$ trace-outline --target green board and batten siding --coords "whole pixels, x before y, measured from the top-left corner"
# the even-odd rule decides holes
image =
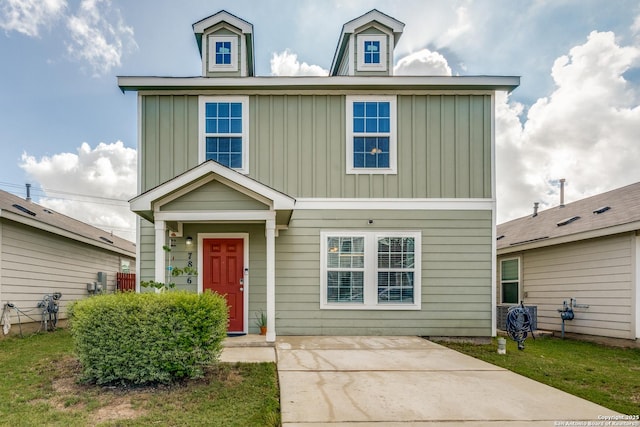
[[[345,97],[340,95],[256,95],[250,97],[249,158],[249,176],[271,187],[297,198],[325,197],[334,198],[491,198],[491,95],[400,95],[397,102],[398,154],[397,175],[349,175],[345,174],[346,162]],[[143,95],[141,102],[142,127],[140,160],[142,164],[141,190],[146,191],[198,165],[198,97],[191,95]]]
[[[491,335],[491,258],[492,254],[491,211],[366,211],[295,211],[288,230],[282,230],[277,240],[276,251],[277,278],[276,293],[277,333],[284,335],[444,335],[483,336]],[[320,310],[319,284],[320,280],[320,231],[335,228],[338,218],[341,229],[372,231],[377,230],[422,230],[422,311],[375,310]],[[368,219],[374,219],[374,224],[368,225]]]

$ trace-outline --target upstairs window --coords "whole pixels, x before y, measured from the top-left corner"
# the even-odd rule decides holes
[[[391,174],[396,173],[396,98],[392,96],[376,97],[372,96],[360,97],[347,96],[347,173],[354,174],[370,173],[375,174]]]
[[[357,71],[387,71],[387,64],[388,60],[387,55],[387,35],[371,34],[359,34],[356,39],[357,41]]]
[[[200,102],[201,137],[200,141],[200,162],[212,160],[243,173],[248,173],[247,155],[248,137],[247,133],[248,125],[248,97],[201,97]]]
[[[209,54],[208,61],[208,70],[212,72],[221,71],[237,71],[238,67],[238,39],[234,36],[226,36],[210,35],[208,38],[208,50]]]

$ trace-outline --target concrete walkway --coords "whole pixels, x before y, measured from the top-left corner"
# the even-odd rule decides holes
[[[583,423],[567,423],[563,425],[587,425],[588,421],[600,421],[599,416],[615,415],[613,411],[513,373],[417,337],[279,337],[275,346],[281,393],[282,427],[325,427],[355,426],[361,427],[457,425],[474,426],[559,426],[563,422],[585,421]]]

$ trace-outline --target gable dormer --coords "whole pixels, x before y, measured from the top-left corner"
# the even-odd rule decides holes
[[[223,10],[194,24],[193,28],[202,60],[202,77],[239,77],[254,76],[253,25]]]
[[[342,30],[331,68],[330,76],[347,75],[393,75],[393,51],[403,31],[405,24],[374,9],[369,12],[344,24]]]

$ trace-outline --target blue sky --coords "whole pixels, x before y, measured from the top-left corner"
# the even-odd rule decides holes
[[[557,179],[566,177],[568,201],[639,181],[640,89],[640,4],[636,1],[617,0],[613,5],[603,0],[478,1],[380,0],[257,0],[253,1],[87,0],[0,0],[0,80],[0,189],[23,195],[24,182],[32,183],[34,199],[49,207],[133,239],[133,216],[127,212],[125,201],[135,195],[136,94],[122,94],[116,84],[117,75],[199,76],[200,60],[191,25],[222,8],[254,24],[256,75],[320,74],[329,69],[342,24],[374,8],[407,24],[394,56],[400,73],[467,75],[518,75],[523,83],[508,97],[498,97],[496,124],[499,223],[529,213],[535,200],[548,208],[557,204]],[[94,198],[81,198],[77,194],[90,194]]]

